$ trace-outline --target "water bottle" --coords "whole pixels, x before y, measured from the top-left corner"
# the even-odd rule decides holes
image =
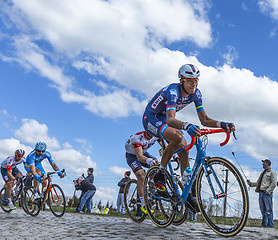
[[[187,167],[184,172],[182,176],[181,182],[183,186],[187,183],[188,177],[191,173],[192,172],[192,168],[191,167]]]

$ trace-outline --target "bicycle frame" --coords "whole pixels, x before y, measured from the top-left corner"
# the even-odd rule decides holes
[[[183,204],[184,202],[185,204],[189,194],[198,173],[201,166],[203,166],[207,177],[210,188],[213,194],[215,199],[222,198],[220,197],[225,197],[225,193],[223,188],[219,180],[212,167],[211,168],[212,173],[222,193],[220,194],[216,194],[213,186],[212,183],[208,168],[207,167],[205,161],[207,157],[206,154],[205,150],[203,147],[202,140],[198,137],[191,137],[191,143],[186,146],[175,151],[175,154],[179,152],[184,150],[187,151],[191,149],[195,144],[197,149],[197,154],[195,162],[191,172],[188,177],[188,179],[184,187],[182,194],[180,194],[178,187],[175,181],[173,181],[175,190],[182,198]],[[206,135],[208,134],[224,132],[226,133],[226,137],[225,141],[220,144],[220,146],[223,146],[228,143],[228,142],[230,138],[230,134],[226,132],[222,129],[201,129],[202,135]],[[167,166],[169,169],[170,175],[173,180],[174,172],[170,161]],[[155,198],[163,200],[161,198],[154,195],[154,199]],[[167,200],[163,199],[165,201],[170,201],[171,200]]]

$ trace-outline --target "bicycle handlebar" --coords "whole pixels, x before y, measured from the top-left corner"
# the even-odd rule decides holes
[[[230,133],[227,132],[223,129],[201,129],[201,135],[204,135],[216,133],[225,132],[226,134],[226,138],[221,144],[220,142],[220,146],[223,146],[227,144],[230,138]]]
[[[230,138],[230,133],[227,132],[223,129],[201,129],[201,135],[203,135],[201,136],[215,133],[219,133],[222,132],[226,133],[226,138],[221,144],[220,142],[220,146],[224,146],[225,145],[229,142]],[[188,151],[194,146],[196,138],[195,136],[191,136],[191,141],[189,145],[183,150]]]

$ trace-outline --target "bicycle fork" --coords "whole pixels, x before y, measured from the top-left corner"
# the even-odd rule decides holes
[[[226,195],[222,186],[220,182],[218,177],[217,176],[213,167],[211,166],[209,166],[210,170],[205,162],[203,165],[203,166],[205,173],[205,175],[207,179],[209,185],[215,199],[220,199],[218,198],[226,197]],[[210,177],[211,173],[215,180],[215,181],[219,188],[221,193],[217,194],[216,193],[212,183],[211,176]]]

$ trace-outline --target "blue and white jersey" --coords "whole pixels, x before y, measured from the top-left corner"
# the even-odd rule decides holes
[[[173,83],[169,85],[160,90],[151,100],[148,104],[146,108],[146,112],[157,114],[166,114],[167,111],[172,110],[176,111],[177,112],[185,107],[194,101],[197,112],[204,110],[203,106],[202,105],[202,95],[199,89],[197,87],[194,94],[190,94],[188,97],[184,98],[182,96],[181,88],[179,83]]]
[[[44,152],[42,156],[37,156],[36,152],[34,149],[33,151],[29,153],[26,159],[25,165],[30,166],[31,164],[35,164],[35,166],[41,162],[45,159],[49,159],[48,160],[50,164],[54,162],[54,160],[52,158],[51,154],[47,151]]]

